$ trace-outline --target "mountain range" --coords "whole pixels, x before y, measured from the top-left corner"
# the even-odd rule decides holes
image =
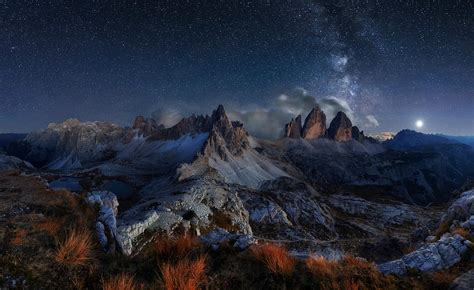
[[[3,168],[17,168],[40,177],[52,188],[64,187],[76,192],[113,191],[120,205],[112,223],[104,222],[100,229],[109,228],[113,235],[104,235],[104,245],[111,245],[126,254],[135,253],[147,240],[149,231],[172,233],[180,229],[193,232],[199,236],[220,231],[246,241],[257,239],[289,242],[291,250],[301,254],[313,252],[336,257],[349,249],[362,256],[373,255],[366,249],[380,243],[388,228],[402,242],[412,239],[413,231],[434,227],[433,220],[439,218],[440,212],[436,210],[429,214],[422,207],[434,204],[442,204],[455,198],[453,192],[474,176],[474,148],[445,136],[429,135],[403,129],[392,139],[381,143],[361,132],[342,111],[327,126],[325,113],[318,107],[313,108],[303,123],[300,115],[286,123],[284,136],[277,140],[264,140],[253,137],[245,129],[245,125],[229,119],[223,106],[219,106],[211,115],[191,115],[168,129],[151,118],[137,117],[130,127],[121,127],[108,122],[81,122],[75,119],[50,124],[47,128],[10,139],[7,150],[9,156],[1,155]],[[379,254],[375,259],[382,262],[395,258],[398,252]],[[355,241],[354,237],[364,237],[375,242],[371,244]]]

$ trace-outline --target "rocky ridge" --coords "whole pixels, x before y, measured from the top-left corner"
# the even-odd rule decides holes
[[[431,272],[451,267],[461,261],[463,255],[470,254],[471,256],[474,249],[474,244],[460,235],[447,232],[443,234],[438,241],[435,236],[430,236],[426,239],[426,243],[416,250],[396,260],[379,265],[380,272],[401,275],[406,274],[408,269],[416,269],[423,272]],[[472,234],[474,231],[474,225],[469,222],[474,216],[474,189],[463,193],[449,208],[446,213],[441,219],[440,223],[449,223],[453,229],[459,224]]]
[[[359,128],[355,126],[353,128],[351,121],[344,112],[340,111],[331,122],[329,128],[326,128],[326,116],[319,106],[315,106],[311,111],[306,118],[304,124],[302,125],[300,115],[285,125],[285,133],[283,137],[295,139],[302,138],[306,140],[312,140],[320,138],[328,138],[340,142],[344,142],[352,140],[355,140],[359,142],[369,141],[373,143],[378,143],[375,139],[366,137],[363,132],[359,130]]]

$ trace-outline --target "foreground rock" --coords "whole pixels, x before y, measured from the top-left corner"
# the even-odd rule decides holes
[[[203,241],[206,245],[210,246],[215,250],[219,248],[222,243],[230,243],[234,247],[240,250],[246,249],[252,245],[257,243],[256,239],[252,235],[244,234],[233,234],[221,228],[217,228],[217,229],[205,235],[201,236],[201,241]]]
[[[112,192],[104,191],[94,191],[89,194],[87,199],[89,203],[99,205],[100,210],[99,213],[98,220],[96,224],[96,229],[99,241],[104,250],[113,253],[116,249],[116,244],[118,243],[120,247],[121,240],[117,233],[117,225],[116,218],[118,211],[118,206],[119,204],[116,196]]]
[[[473,245],[471,242],[458,234],[451,235],[450,233],[445,233],[439,240],[435,241],[434,237],[429,236],[427,240],[432,241],[424,245],[415,251],[406,255],[399,259],[379,265],[379,269],[386,274],[392,273],[399,275],[405,275],[408,269],[416,269],[423,272],[431,272],[449,268],[461,261],[463,255],[470,251]],[[472,218],[471,209],[474,202],[474,190],[463,192],[460,196],[448,209],[446,214],[441,219],[441,223],[449,226],[453,224],[459,224],[459,221]]]
[[[400,259],[379,265],[380,271],[385,274],[390,274],[405,275],[408,269],[415,269],[424,272],[433,272],[438,270],[447,269],[461,261],[461,257],[468,251],[468,242],[462,237],[458,235],[452,236],[444,236],[438,241],[423,246],[417,250],[404,256]]]
[[[135,246],[140,244],[143,238],[143,233],[147,230],[162,232],[172,235],[179,227],[185,231],[192,231],[198,235],[205,230],[223,228],[233,233],[240,234],[252,235],[252,230],[250,226],[248,213],[235,191],[228,187],[220,185],[213,180],[200,178],[184,180],[176,184],[164,185],[160,179],[141,190],[142,200],[136,205],[123,214],[120,218],[118,228],[118,233],[121,239],[122,250],[127,254],[131,254],[134,250]]]

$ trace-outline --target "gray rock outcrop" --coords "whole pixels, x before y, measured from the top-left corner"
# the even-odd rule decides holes
[[[227,231],[221,228],[218,228],[213,231],[200,237],[200,240],[205,244],[212,247],[214,250],[218,249],[221,244],[225,242],[231,243],[234,247],[240,250],[243,250],[258,242],[256,240],[252,235],[244,234],[234,234]]]
[[[433,243],[429,243],[397,260],[379,265],[380,271],[385,274],[393,274],[402,275],[406,273],[407,269],[415,269],[424,272],[433,272],[439,270],[446,269],[461,261],[461,256],[469,250],[465,239],[459,235],[455,235],[453,236],[444,236],[439,240]]]
[[[99,241],[104,250],[111,252],[115,252],[117,241],[120,245],[120,238],[117,232],[117,223],[116,218],[118,211],[118,206],[119,204],[116,196],[112,192],[106,191],[94,191],[88,194],[87,199],[89,203],[98,205],[100,209],[99,212],[98,220],[96,224],[96,229]]]

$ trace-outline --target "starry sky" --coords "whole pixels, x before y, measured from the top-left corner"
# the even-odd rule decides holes
[[[241,119],[252,134],[267,138],[278,138],[283,124],[296,114],[306,114],[316,103],[328,111],[329,118],[337,110],[346,111],[357,125],[369,133],[396,132],[404,128],[414,128],[417,120],[424,120],[423,132],[474,136],[474,3],[468,0],[432,1],[399,0],[267,1],[197,1],[130,1],[126,0],[42,1],[21,1],[0,0],[0,132],[28,132],[72,117],[87,121],[100,120],[129,126],[136,115],[152,116],[168,125],[191,113],[208,113],[220,103],[224,104],[232,119]]]

